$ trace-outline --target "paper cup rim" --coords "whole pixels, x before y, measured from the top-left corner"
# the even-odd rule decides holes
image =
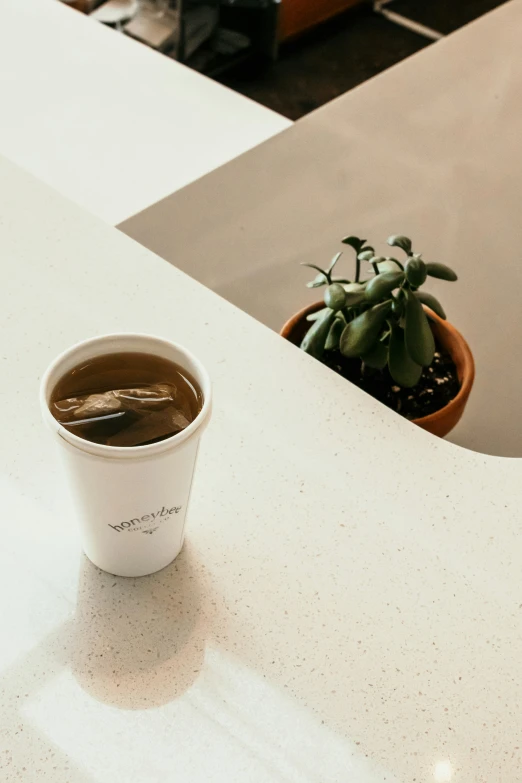
[[[77,342],[56,356],[47,368],[41,380],[39,393],[41,410],[44,421],[50,430],[67,444],[87,454],[108,459],[143,459],[178,448],[206,425],[210,417],[212,402],[212,391],[210,378],[206,369],[197,357],[184,346],[162,337],[145,333],[119,332],[94,337]],[[103,445],[83,439],[68,430],[55,419],[49,408],[49,400],[53,389],[59,379],[55,377],[60,366],[82,349],[104,345],[108,342],[135,340],[151,346],[159,344],[182,355],[191,364],[195,367],[199,376],[195,378],[202,389],[203,403],[201,410],[193,421],[183,431],[153,444],[129,447]],[[122,349],[126,352],[132,352],[132,349]]]

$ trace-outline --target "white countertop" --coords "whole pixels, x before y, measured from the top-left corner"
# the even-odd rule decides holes
[[[111,224],[118,223],[291,125],[289,120],[158,53],[53,0],[1,0],[0,11],[0,152],[74,201]]]
[[[520,534],[520,461],[475,454],[422,432],[132,240],[83,211],[6,161],[0,161],[1,354],[1,450],[2,544],[0,548],[0,776],[3,783],[217,783],[235,781],[254,783],[441,783],[475,783],[514,783],[522,768],[520,705],[522,701],[522,538]],[[40,421],[37,395],[39,376],[56,353],[81,338],[119,329],[156,333],[185,343],[206,363],[215,383],[215,414],[203,441],[190,511],[187,545],[175,565],[141,580],[118,579],[97,571],[80,553],[62,477],[51,440]]]
[[[474,354],[478,374],[464,416],[449,438],[460,445],[491,454],[522,457],[522,362],[521,294],[522,288],[522,153],[522,115],[521,0],[512,1],[303,118],[289,130],[125,223],[122,230],[275,330],[295,312],[321,294],[304,288],[311,270],[300,268],[299,262],[328,263],[335,252],[344,249],[339,240],[350,233],[367,238],[386,256],[390,251],[384,241],[390,234],[407,234],[427,260],[443,261],[458,271],[459,282],[431,281],[426,288],[441,299],[450,321],[464,334]],[[353,274],[353,254],[348,250],[339,265],[343,276]]]

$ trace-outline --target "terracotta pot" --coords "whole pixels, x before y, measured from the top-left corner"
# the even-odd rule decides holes
[[[432,310],[424,306],[425,310],[429,317],[434,335],[439,345],[449,353],[455,363],[461,387],[456,397],[445,406],[432,414],[412,421],[416,425],[437,436],[444,437],[455,427],[461,417],[468,399],[475,378],[475,368],[473,356],[467,343],[455,327],[435,314]],[[283,337],[298,346],[311,325],[306,319],[307,315],[311,314],[324,307],[324,302],[316,302],[302,309],[286,322],[280,332]]]

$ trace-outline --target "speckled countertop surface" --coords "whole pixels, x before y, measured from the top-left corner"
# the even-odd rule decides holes
[[[364,783],[513,783],[521,778],[522,540],[520,533],[520,462],[471,453],[416,429],[139,245],[87,214],[7,162],[0,161],[1,355],[1,517],[0,776],[3,783],[171,783],[257,782]],[[80,554],[67,495],[52,445],[40,421],[37,394],[39,377],[51,358],[69,344],[92,335],[121,330],[152,332],[184,343],[204,360],[215,382],[215,414],[204,439],[193,495],[186,548],[175,564],[156,575],[138,580],[118,579],[98,571]]]

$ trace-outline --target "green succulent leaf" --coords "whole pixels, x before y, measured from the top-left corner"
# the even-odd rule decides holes
[[[402,318],[404,314],[405,304],[405,297],[403,293],[398,296],[393,298],[392,303],[392,310],[393,314],[397,316],[398,318]]]
[[[421,258],[411,258],[406,264],[405,270],[407,279],[410,284],[418,288],[425,282],[427,275],[426,263]]]
[[[372,278],[368,283],[365,290],[365,295],[368,301],[373,302],[377,302],[390,295],[393,290],[401,285],[404,280],[404,273],[400,271],[394,272],[387,272],[379,274]]]
[[[345,307],[347,295],[343,286],[338,283],[334,283],[329,285],[325,292],[324,301],[326,306],[334,311],[338,311]]]
[[[304,262],[300,265],[316,270],[318,273],[314,279],[307,284],[307,288],[316,288],[329,283],[329,276],[327,272],[314,264]]]
[[[347,236],[341,240],[343,244],[346,244],[350,246],[358,253],[360,252],[364,245],[367,239],[361,239],[357,237],[353,236]]]
[[[321,309],[316,311],[306,316],[306,320],[310,322],[316,321],[317,320],[323,316],[327,309],[328,308],[323,308]]]
[[[313,280],[307,283],[307,288],[317,288],[322,286],[327,285],[328,281],[324,273],[319,273]]]
[[[408,352],[414,362],[425,367],[429,366],[433,360],[435,349],[435,341],[428,320],[421,303],[412,291],[407,290],[406,295],[405,326],[405,344]]]
[[[358,254],[357,258],[362,261],[370,261],[374,256],[374,252],[373,248],[368,248],[370,249],[366,249]]]
[[[421,303],[426,305],[432,309],[438,316],[445,320],[446,316],[445,312],[442,306],[435,296],[427,292],[422,291],[418,291],[414,293]]]
[[[380,273],[387,272],[395,272],[399,270],[403,271],[404,269],[402,265],[395,259],[391,258],[387,258],[381,262],[377,264]]]
[[[458,278],[456,273],[449,267],[445,265],[440,263],[436,263],[432,262],[426,264],[426,270],[428,275],[432,277],[448,281],[456,281]]]
[[[382,369],[386,366],[388,359],[388,346],[379,340],[375,344],[371,350],[360,357],[366,365],[375,369]]]
[[[301,262],[300,266],[304,266],[315,270],[320,273],[324,275],[326,275],[325,271],[315,264],[305,262]]]
[[[341,251],[334,255],[327,270],[327,271],[330,275],[339,259],[342,255],[342,251]]]
[[[351,307],[356,306],[366,301],[364,293],[368,281],[364,281],[363,283],[351,283],[344,286],[347,295],[346,302],[346,307]]]
[[[340,318],[335,318],[330,328],[326,341],[325,346],[325,350],[334,350],[339,348],[340,337],[344,329],[345,325],[345,321]]]
[[[359,292],[347,292],[346,296],[345,307],[355,307],[359,305],[364,302],[367,302],[364,290]]]
[[[370,260],[370,262],[374,270],[375,275],[380,273],[379,266],[381,263],[385,263],[386,259],[384,257],[380,256],[373,256]]]
[[[408,254],[410,254],[412,249],[412,244],[411,239],[405,236],[401,235],[391,235],[387,240],[387,244],[391,246],[395,246],[399,247],[403,250]]]
[[[314,322],[306,334],[301,343],[301,349],[310,355],[317,359],[321,359],[324,353],[326,340],[331,326],[335,318],[335,313],[327,308],[322,317]]]
[[[415,386],[418,382],[422,373],[422,367],[413,360],[406,349],[404,329],[397,325],[393,325],[390,340],[388,354],[388,368],[393,379],[399,386],[407,388]]]
[[[349,323],[345,327],[340,340],[340,349],[342,354],[348,357],[354,357],[361,356],[368,353],[374,345],[378,338],[383,325],[391,308],[391,301],[387,300],[365,311]]]

